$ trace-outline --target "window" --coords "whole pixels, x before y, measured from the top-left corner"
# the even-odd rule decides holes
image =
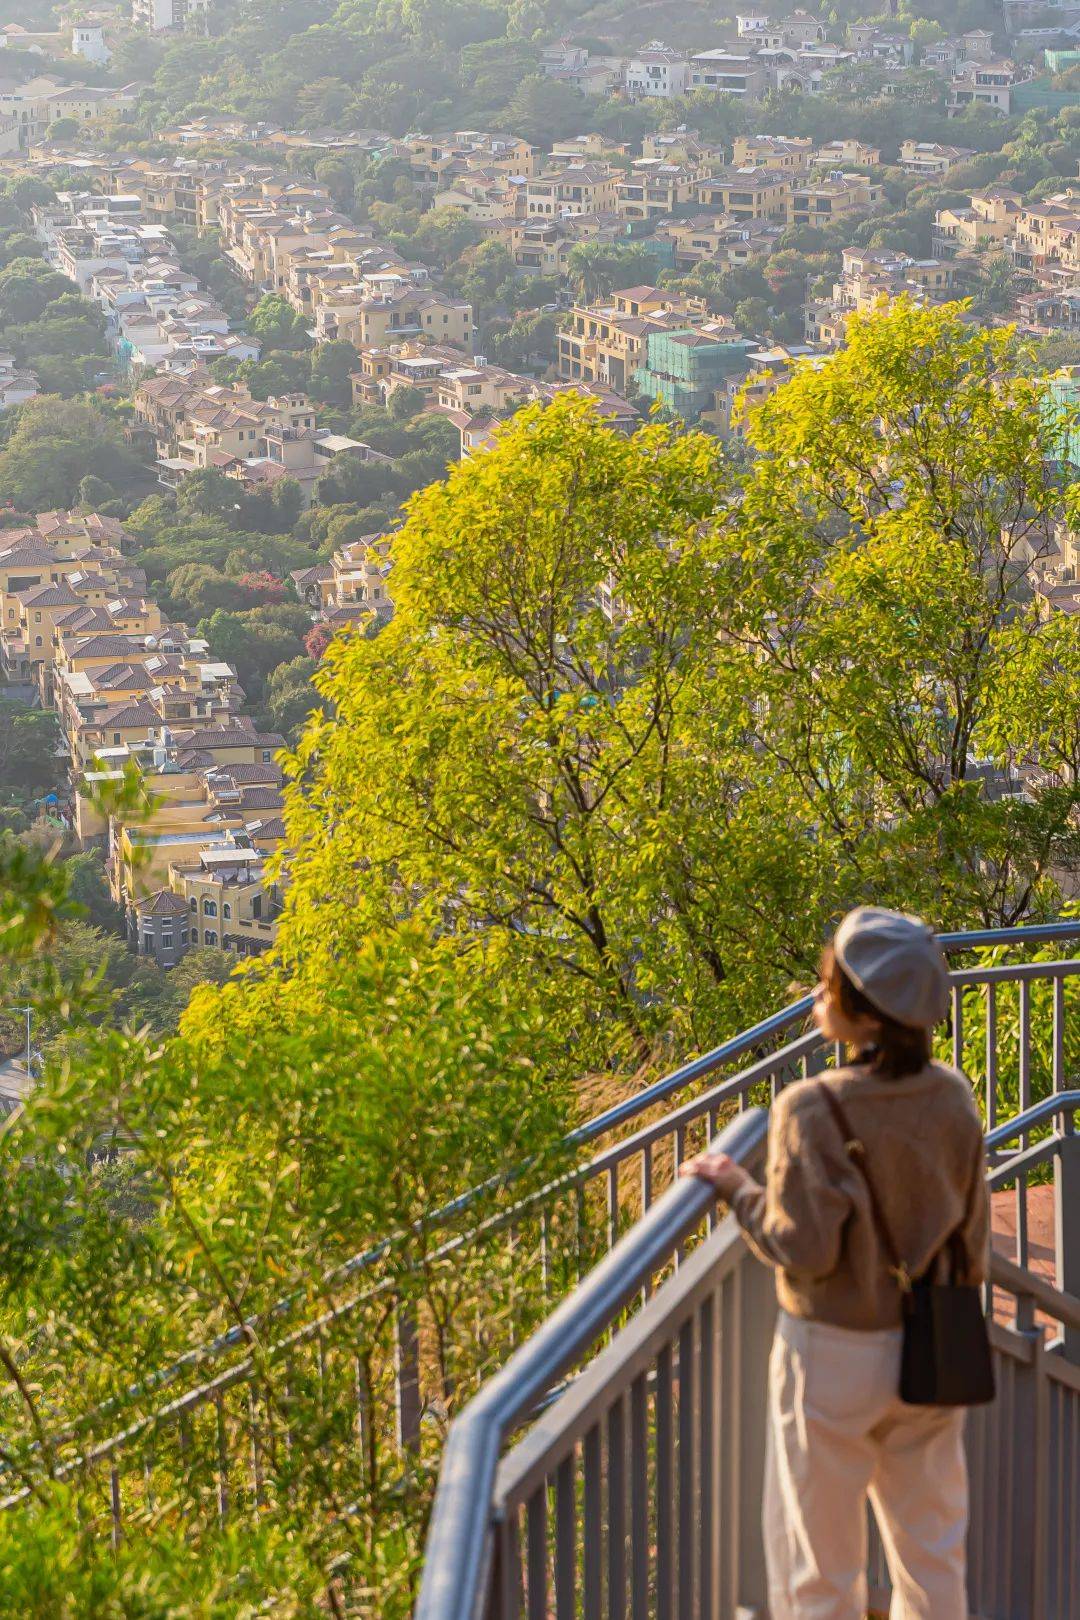
[[[189,907],[191,912],[197,912],[198,906],[197,900],[193,895],[189,902]]]
[[[40,635],[35,638],[35,645],[40,647],[42,644],[42,638]]]
[[[217,906],[216,902],[205,897],[202,903],[203,915],[207,917],[217,917]]]
[[[208,946],[217,946],[217,933],[211,929],[204,931],[204,943]]]
[[[232,908],[230,903],[227,902],[222,905],[222,916],[224,920],[232,920]]]
[[[114,745],[119,745],[121,742],[121,736],[120,732],[113,732],[113,741]]]
[[[262,749],[262,761],[265,763],[271,763],[271,751],[268,749]]]
[[[262,903],[262,896],[255,896],[252,901],[252,914],[255,919],[261,917]]]

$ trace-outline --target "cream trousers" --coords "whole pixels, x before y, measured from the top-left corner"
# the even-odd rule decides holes
[[[967,1620],[965,1561],[968,1497],[962,1409],[906,1406],[898,1398],[901,1331],[858,1332],[795,1318],[780,1312],[770,1360],[769,1407],[763,1525],[771,1620],[864,1620],[867,1610],[867,1497],[871,1500],[884,1545],[892,1582],[891,1620]]]

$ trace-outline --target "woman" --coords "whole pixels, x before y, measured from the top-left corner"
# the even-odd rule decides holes
[[[845,1125],[858,1140],[893,1242],[911,1278],[928,1272],[953,1234],[960,1237],[970,1284],[987,1276],[989,1217],[980,1122],[968,1080],[930,1057],[930,1032],[948,1011],[948,979],[944,958],[930,930],[919,919],[875,908],[859,908],[845,918],[824,957],[814,1001],[814,1021],[827,1040],[847,1043],[859,1054],[851,1065],[783,1090],[771,1110],[765,1186],[725,1155],[701,1154],[682,1169],[709,1181],[730,1204],[754,1253],[776,1270],[779,1317],[770,1363],[764,1530],[771,1620],[862,1620],[867,1611],[865,1498],[872,1501],[887,1555],[893,1586],[891,1620],[967,1620],[965,1561],[968,1497],[961,1408],[905,1406],[898,1396],[902,1313],[900,1281],[888,1264],[869,1202],[866,1178],[845,1147]],[[824,1087],[841,1106],[841,1125]]]

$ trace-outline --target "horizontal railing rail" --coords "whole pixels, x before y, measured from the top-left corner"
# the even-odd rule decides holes
[[[588,1144],[626,1124],[804,1021],[812,1011],[813,997],[807,994],[586,1121],[568,1133],[563,1144],[571,1150]],[[1021,945],[1028,946],[1080,939],[1080,919],[1072,921],[940,934],[939,941],[948,953]],[[199,1363],[245,1345],[259,1323],[255,1318],[245,1324],[232,1326],[204,1345],[193,1348],[128,1392],[132,1399],[169,1384]],[[1041,963],[952,971],[954,1034],[963,1028],[960,994],[964,988],[1008,978],[1022,968],[1028,978],[1080,972],[1080,962],[1065,961],[1054,964]],[[375,1268],[400,1238],[389,1235],[336,1267],[326,1280],[329,1284]],[[492,1182],[465,1191],[431,1213],[425,1223],[428,1230],[452,1222],[492,1189]],[[296,1306],[300,1296],[288,1296],[271,1308],[270,1317],[284,1316]],[[823,1046],[819,1036],[813,1035],[806,1056]]]

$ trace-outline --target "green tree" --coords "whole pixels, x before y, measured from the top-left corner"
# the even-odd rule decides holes
[[[0,697],[0,797],[41,795],[59,790],[64,778],[64,765],[59,727],[54,713],[28,707],[12,699]]]
[[[311,678],[317,666],[313,657],[302,655],[278,665],[271,673],[267,683],[267,712],[271,727],[295,740],[309,713],[319,705],[319,696],[313,687]]]
[[[387,410],[393,421],[400,423],[411,421],[423,410],[428,399],[421,389],[409,386],[403,386],[395,389],[389,396],[387,402]]]
[[[769,329],[769,306],[764,299],[752,297],[741,300],[735,307],[734,319],[737,326],[748,335],[762,334]]]
[[[308,389],[312,398],[319,402],[344,408],[351,404],[351,374],[359,369],[359,354],[352,343],[342,340],[334,340],[319,345],[312,354],[308,384]]]
[[[95,405],[41,396],[24,405],[0,455],[0,490],[19,508],[28,512],[71,507],[77,503],[81,480],[89,474],[102,478],[119,490],[131,488],[143,475],[138,459],[123,440],[116,422]]]
[[[286,351],[310,347],[305,320],[281,295],[268,293],[261,297],[249,316],[247,322],[249,331],[261,340],[266,347]]]
[[[197,633],[207,639],[216,657],[234,663],[244,690],[251,699],[258,699],[264,691],[267,677],[279,664],[298,657],[303,650],[300,636],[287,627],[241,613],[233,613],[219,607],[198,623]]]
[[[580,132],[586,107],[585,99],[578,90],[557,80],[533,74],[521,80],[501,116],[499,123],[532,143],[548,148],[556,141]]]
[[[616,290],[651,281],[656,272],[656,259],[642,244],[598,242],[579,242],[571,249],[567,262],[567,272],[570,284],[578,298],[586,303],[604,299]]]
[[[126,934],[123,909],[113,900],[109,889],[102,858],[98,852],[88,850],[71,856],[65,863],[69,897],[74,903],[84,909],[87,922],[104,933]]]
[[[66,277],[52,270],[45,261],[38,258],[16,258],[0,270],[0,326],[36,320],[41,316],[50,302],[66,294],[77,294],[78,290]]]
[[[974,760],[1038,757],[1037,703],[1005,698],[1017,640],[1041,649],[1046,637],[1025,596],[1024,541],[1042,532],[1060,498],[1047,469],[1049,435],[1027,381],[1008,381],[1009,337],[969,330],[956,310],[899,310],[851,325],[848,347],[821,369],[801,371],[750,420],[754,458],[733,501],[720,450],[703,437],[652,425],[625,442],[601,428],[581,402],[521,412],[493,449],[415,499],[394,547],[394,620],[374,639],[332,643],[314,679],[330,706],[299,743],[300,771],[314,786],[290,805],[295,901],[317,890],[335,920],[327,938],[387,925],[406,907],[450,923],[464,953],[482,937],[484,961],[508,980],[541,975],[554,1024],[608,1053],[685,1019],[684,1045],[761,1013],[790,977],[813,974],[813,945],[844,906],[868,896],[924,908],[945,921],[999,922],[1061,904],[1054,874],[1076,861],[1073,783],[1020,798],[990,796]]]

